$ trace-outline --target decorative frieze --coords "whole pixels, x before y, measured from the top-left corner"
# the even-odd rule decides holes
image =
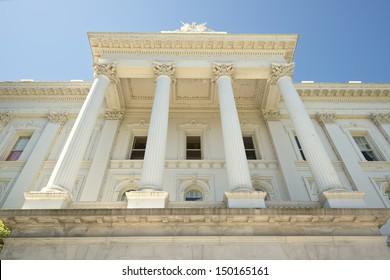
[[[7,124],[12,118],[11,112],[0,112],[0,126],[4,126],[7,125]]]
[[[215,82],[222,76],[227,76],[233,79],[234,68],[233,64],[213,64],[212,68],[213,74],[213,80],[211,81]]]
[[[280,111],[275,110],[271,110],[263,109],[262,111],[263,119],[266,121],[280,121]]]
[[[62,128],[68,120],[68,112],[51,112],[48,114],[48,118],[49,122],[58,123],[59,123]]]
[[[276,85],[276,84],[280,77],[287,76],[292,78],[292,76],[294,68],[294,63],[284,64],[272,63],[271,65],[271,69],[270,84],[272,85]]]
[[[100,64],[94,63],[93,66],[95,78],[99,75],[104,75],[108,77],[112,83],[116,83],[119,81],[117,77],[117,72],[116,63],[108,64]]]
[[[316,118],[321,125],[329,124],[330,123],[334,123],[336,118],[336,114],[334,113],[317,113],[316,116]]]
[[[154,73],[156,80],[159,76],[163,75],[168,76],[174,83],[175,81],[175,65],[173,64],[162,64],[154,63],[153,66]]]
[[[382,123],[389,123],[390,121],[390,113],[371,113],[370,118],[371,116],[372,121],[378,126]]]
[[[122,120],[124,116],[124,109],[120,109],[122,110],[107,110],[105,113],[105,119],[108,120]]]

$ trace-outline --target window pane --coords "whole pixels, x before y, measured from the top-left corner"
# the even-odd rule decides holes
[[[200,191],[196,190],[190,190],[186,193],[185,198],[185,200],[188,201],[199,201],[203,200],[202,193]]]
[[[146,147],[147,137],[145,136],[140,137],[136,136],[138,137],[134,137],[134,140],[133,149],[145,149]]]
[[[377,160],[373,152],[374,151],[362,151],[363,156],[364,156],[367,161],[377,161]]]
[[[250,135],[249,137],[243,137],[244,145],[245,149],[254,149],[254,146],[253,139]]]
[[[201,159],[201,151],[197,151],[187,150],[186,155],[186,159]]]
[[[254,150],[246,150],[245,153],[246,151],[246,156],[248,160],[255,160],[256,158],[256,154]]]
[[[24,150],[24,149],[26,146],[30,138],[31,137],[19,137],[19,138],[15,144],[12,150]]]
[[[187,136],[187,149],[201,149],[201,147],[200,136]]]
[[[11,151],[6,160],[7,161],[14,161],[18,160],[23,151]]]
[[[130,160],[131,159],[144,159],[145,150],[133,150],[131,154]]]

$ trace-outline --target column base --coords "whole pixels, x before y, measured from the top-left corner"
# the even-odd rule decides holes
[[[133,191],[129,192],[126,192],[127,202],[128,202],[127,207],[128,208],[166,208],[168,203],[168,192],[160,191]]]
[[[265,202],[265,198],[267,194],[266,192],[225,192],[224,195],[224,201],[227,208],[266,208]]]
[[[322,192],[319,197],[319,200],[321,204],[324,208],[367,208],[367,206],[365,202],[365,192]]]
[[[41,192],[35,191],[37,192],[30,192],[24,193],[25,201],[21,209],[61,209],[68,208],[72,201],[70,193],[65,191],[63,192]]]

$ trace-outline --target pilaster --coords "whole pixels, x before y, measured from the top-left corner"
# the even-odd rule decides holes
[[[110,82],[117,83],[116,63],[111,64],[93,64],[93,68],[95,73],[95,79],[93,84],[83,105],[67,140],[46,186],[35,196],[40,196],[43,201],[51,193],[62,193],[66,196],[71,194],[74,187],[75,181],[81,165],[83,157],[87,148],[89,141],[107,90]],[[29,204],[29,207],[36,207],[41,209],[42,205],[37,197],[37,203],[33,203],[35,206]],[[50,203],[59,207],[67,206],[67,204],[61,203]]]
[[[105,114],[105,120],[97,148],[97,151],[94,156],[91,167],[88,174],[85,184],[80,197],[80,201],[98,201],[99,196],[110,159],[111,154],[118,131],[120,123],[123,118],[124,114],[124,110],[107,110]]]
[[[0,112],[0,131],[7,125],[12,118],[12,112]]]
[[[23,194],[29,190],[31,190],[36,179],[38,177],[44,163],[62,127],[68,119],[68,113],[64,112],[50,112],[48,115],[48,121],[39,139],[21,172],[11,190],[4,205],[4,208],[11,209],[16,209],[21,207],[23,202]]]

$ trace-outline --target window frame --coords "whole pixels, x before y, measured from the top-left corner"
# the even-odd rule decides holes
[[[351,130],[350,129],[349,134],[350,141],[356,152],[361,161],[366,162],[375,162],[386,161],[385,153],[383,153],[379,147],[369,131],[367,130]],[[364,137],[368,145],[370,146],[373,153],[377,160],[373,161],[371,161],[367,160],[355,139],[355,137]]]
[[[187,135],[185,136],[186,142],[186,147],[185,156],[186,160],[202,160],[203,158],[203,153],[202,146],[203,148],[202,140],[202,136],[198,135]],[[188,138],[191,137],[198,137],[199,139],[199,143],[200,149],[188,148]],[[188,152],[192,152],[190,151],[195,152],[200,152],[200,157],[198,158],[189,158],[188,156]]]
[[[25,129],[27,130],[21,129],[23,130],[14,130],[5,140],[4,138],[3,144],[0,149],[3,151],[0,156],[0,161],[14,162],[17,161],[26,161],[33,147],[33,141],[35,144],[37,136],[35,130]],[[28,137],[29,139],[20,155],[19,156],[17,160],[7,160],[14,147],[18,140],[23,137]]]
[[[178,160],[207,160],[209,156],[208,151],[209,151],[208,134],[208,124],[200,123],[194,120],[189,121],[191,122],[183,123],[178,125],[178,149],[177,156]],[[187,136],[195,136],[200,137],[201,153],[201,159],[187,159]]]
[[[147,142],[147,138],[149,137],[142,135],[134,135],[132,139],[132,142],[130,146],[130,150],[128,155],[128,159],[131,160],[144,160],[146,148]],[[136,139],[138,138],[144,138],[146,139],[145,144],[145,148],[143,149],[135,149],[134,147],[136,143]],[[138,152],[143,151],[143,158],[132,158],[133,153],[134,151]]]
[[[256,140],[254,134],[243,134],[242,136],[243,140],[244,148],[247,160],[257,160],[261,159],[259,157],[258,149],[256,144]],[[251,138],[252,142],[253,148],[247,148],[245,145],[244,137],[245,138]],[[252,152],[254,152],[255,156],[255,158],[253,159],[248,159],[247,152],[247,151]]]

